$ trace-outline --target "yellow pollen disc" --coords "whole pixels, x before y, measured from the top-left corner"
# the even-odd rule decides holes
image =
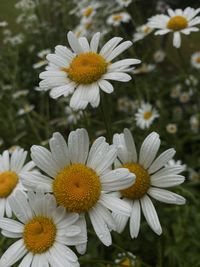
[[[56,177],[53,184],[53,192],[55,197],[58,204],[64,206],[67,210],[67,211],[80,213],[87,211],[95,205],[99,198],[101,193],[101,185],[100,180],[98,176],[95,171],[88,167],[82,164],[77,163],[70,165],[63,169]]]
[[[136,179],[134,184],[130,187],[121,191],[122,195],[127,198],[134,199],[138,199],[144,196],[148,190],[150,186],[150,176],[146,170],[139,164],[135,163],[129,163],[125,164],[121,167],[128,168],[130,172],[134,173],[136,175]]]
[[[199,63],[200,63],[200,56],[196,58],[196,62]]]
[[[187,27],[188,26],[188,22],[186,18],[182,16],[173,16],[175,17],[171,17],[167,24],[167,28],[172,30],[177,31],[181,30]]]
[[[132,266],[131,261],[131,260],[127,258],[127,259],[122,260],[122,261],[119,266],[122,267],[131,267]]]
[[[113,20],[116,21],[121,21],[122,20],[122,16],[120,15],[113,15]]]
[[[102,56],[96,53],[92,52],[88,52],[86,53],[82,53],[76,56],[72,61],[69,67],[67,68],[62,68],[62,70],[68,73],[68,77],[73,81],[79,84],[90,84],[100,79],[105,72],[106,74],[108,64]]]
[[[46,217],[40,216],[34,218],[26,224],[25,225],[23,235],[24,242],[27,249],[29,251],[35,254],[39,254],[43,253],[53,246],[55,239],[57,230],[55,225],[52,220]]]
[[[144,120],[149,120],[152,116],[152,112],[150,111],[146,111],[148,112],[144,112],[143,116]]]
[[[89,7],[84,11],[83,16],[88,17],[92,14],[93,10],[93,8],[91,7]]]
[[[14,188],[15,188],[17,184],[19,179],[16,173],[9,171],[5,171],[7,172],[0,173],[0,198],[5,198],[9,196],[12,192]]]

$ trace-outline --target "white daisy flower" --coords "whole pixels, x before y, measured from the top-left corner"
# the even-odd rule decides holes
[[[146,74],[151,72],[155,70],[156,66],[155,64],[142,63],[139,67],[133,70],[133,74]]]
[[[160,63],[165,59],[166,55],[166,53],[162,50],[157,50],[153,55],[154,60],[156,63]]]
[[[7,217],[11,217],[12,215],[12,210],[9,204],[9,200],[11,196],[15,195],[16,191],[16,190],[20,190],[24,192],[25,194],[25,189],[22,184],[21,179],[23,174],[29,175],[28,176],[33,173],[33,169],[35,165],[31,160],[29,163],[25,164],[25,161],[27,156],[27,152],[22,149],[16,149],[12,152],[10,154],[8,150],[7,150],[3,152],[0,156],[0,219],[5,213]]]
[[[151,33],[154,30],[147,25],[148,24],[144,24],[142,25],[137,27],[136,30],[136,31],[133,35],[133,42],[137,42],[137,41],[141,40]]]
[[[193,132],[197,133],[199,129],[200,123],[198,116],[195,114],[191,116],[189,121],[190,123],[190,127]]]
[[[77,124],[78,121],[82,118],[84,114],[83,115],[83,111],[79,110],[80,111],[75,111],[71,108],[68,105],[65,109],[65,113],[67,117],[67,124],[71,125],[72,124]]]
[[[170,123],[166,125],[166,131],[171,134],[173,134],[177,133],[178,129],[177,124],[175,123]]]
[[[34,110],[35,106],[30,104],[25,104],[24,107],[19,109],[17,113],[17,115],[21,116],[25,114],[29,113]]]
[[[124,72],[130,71],[130,65],[141,63],[140,60],[134,59],[129,59],[121,60],[115,63],[111,63],[112,60],[132,45],[131,41],[126,41],[118,45],[122,38],[118,37],[115,37],[108,41],[102,48],[99,53],[97,51],[100,37],[100,33],[95,33],[89,45],[89,43],[85,37],[81,37],[78,39],[72,32],[68,32],[68,40],[70,45],[74,52],[73,52],[66,47],[61,45],[56,46],[55,50],[55,54],[50,54],[47,56],[50,66],[47,71],[41,73],[40,78],[44,80],[40,82],[41,89],[46,90],[51,89],[50,96],[53,98],[57,98],[63,95],[66,96],[73,94],[70,101],[70,106],[74,109],[85,109],[89,102],[94,107],[98,107],[100,100],[100,95],[99,88],[107,93],[111,93],[114,91],[112,84],[106,80],[115,80],[125,82],[129,81],[132,77]]]
[[[175,154],[175,149],[169,149],[165,151],[156,158],[155,158],[160,146],[160,139],[157,133],[153,132],[146,137],[140,149],[139,156],[136,150],[134,140],[129,130],[125,129],[123,134],[114,134],[113,142],[118,148],[118,157],[119,159],[118,166],[127,168],[136,175],[136,181],[131,187],[120,191],[121,196],[130,206],[132,210],[130,218],[130,234],[132,238],[136,238],[138,235],[140,227],[141,209],[149,225],[155,233],[159,235],[163,232],[155,209],[150,197],[165,203],[181,205],[185,203],[185,199],[181,196],[165,189],[169,187],[179,185],[184,181],[184,177],[181,175],[177,175],[183,170],[181,166],[171,166],[165,167],[165,165]],[[117,230],[118,232],[122,232],[128,220],[129,216],[122,216],[114,213],[113,215],[116,220],[118,225]]]
[[[152,124],[155,119],[159,117],[159,115],[156,109],[152,107],[153,106],[149,103],[142,103],[140,107],[135,115],[136,123],[137,126],[142,129],[149,128],[151,124]]]
[[[183,10],[179,9],[174,10],[170,9],[167,10],[168,14],[169,15],[164,15],[164,14],[153,16],[153,17],[149,19],[149,24],[148,22],[149,27],[157,29],[160,29],[155,32],[155,35],[162,35],[166,34],[170,32],[173,32],[173,46],[177,48],[181,47],[181,33],[188,35],[192,32],[196,32],[200,30],[196,27],[194,27],[195,25],[200,24],[200,16],[194,17],[200,12],[200,8],[196,9],[196,10],[192,8],[188,7]]]
[[[191,57],[191,63],[194,68],[199,69],[200,69],[200,51],[193,53]]]
[[[79,217],[78,214],[72,213],[66,213],[65,209],[56,206],[55,198],[49,194],[45,195],[42,193],[38,193],[28,192],[28,200],[21,192],[17,192],[15,197],[10,197],[10,204],[17,219],[18,220],[4,218],[0,219],[0,227],[4,236],[11,238],[16,238],[20,239],[10,246],[2,256],[0,260],[0,266],[9,267],[16,263],[18,261],[22,259],[21,263],[17,266],[23,267],[35,266],[40,267],[48,266],[57,267],[65,267],[67,266],[76,267],[80,266],[76,255],[68,246],[79,244],[86,241],[80,236],[81,228],[73,224],[77,222]]]
[[[127,23],[131,20],[131,16],[126,12],[121,12],[113,14],[108,17],[107,22],[108,24],[114,26],[118,26],[122,23]]]
[[[112,170],[111,167],[117,156],[117,151],[114,145],[110,145],[106,142],[104,137],[99,137],[93,144],[89,151],[89,138],[86,129],[78,129],[70,133],[67,144],[61,134],[55,132],[49,143],[51,151],[39,146],[33,146],[31,149],[31,155],[33,160],[38,167],[48,175],[33,174],[28,176],[24,174],[23,181],[26,186],[35,190],[38,187],[47,192],[52,192],[55,197],[58,204],[64,207],[70,212],[76,212],[80,214],[79,224],[84,234],[87,235],[85,215],[87,212],[95,231],[100,240],[107,246],[111,245],[112,241],[110,231],[115,229],[115,223],[109,210],[128,216],[130,213],[130,207],[116,196],[109,193],[126,187],[133,184],[135,177],[127,169],[123,168]],[[84,253],[86,249],[86,244],[76,247],[80,253]]]
[[[117,0],[117,3],[122,7],[128,7],[132,2],[132,0]]]

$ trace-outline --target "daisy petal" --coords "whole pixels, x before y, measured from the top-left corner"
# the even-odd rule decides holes
[[[100,32],[98,32],[94,34],[91,40],[90,47],[91,51],[96,53],[98,49],[98,46],[100,38]]]
[[[157,157],[148,170],[149,174],[151,174],[155,172],[165,165],[169,160],[173,158],[174,154],[176,153],[174,149],[172,148],[170,149],[169,149],[165,151],[161,154],[159,155],[161,156]]]
[[[98,84],[101,89],[102,90],[107,93],[109,94],[113,92],[114,90],[114,89],[111,83],[105,80],[100,80],[98,83]]]
[[[132,238],[137,238],[140,228],[141,213],[141,209],[140,205],[139,200],[135,200],[133,203],[132,208],[132,210],[130,218],[130,234]]]
[[[110,232],[105,222],[98,212],[95,208],[94,208],[89,211],[89,216],[91,220],[91,222],[97,235],[101,241],[104,245],[109,246],[112,244],[112,241]]]
[[[10,246],[2,256],[0,260],[0,266],[11,266],[17,262],[19,260],[27,253],[27,249],[25,248],[24,243],[22,239],[20,239]]]
[[[145,217],[147,221],[147,222],[151,228],[156,234],[161,235],[162,231],[162,229],[158,218],[157,213],[152,202],[148,196],[146,195],[140,200],[141,202],[142,210]]]
[[[147,193],[153,198],[159,201],[170,204],[184,205],[186,202],[185,198],[175,193],[171,192],[170,191],[158,188],[150,187],[150,188]]]
[[[150,166],[154,159],[160,146],[160,139],[158,134],[154,132],[153,132],[147,136],[142,145],[140,150],[139,157],[139,163],[146,169]]]

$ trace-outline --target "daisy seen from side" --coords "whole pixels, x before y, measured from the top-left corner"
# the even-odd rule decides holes
[[[159,235],[163,232],[158,217],[156,210],[150,197],[157,200],[165,203],[182,205],[185,204],[185,200],[182,196],[164,189],[181,184],[184,180],[184,176],[178,174],[183,170],[183,166],[164,166],[175,154],[175,149],[169,149],[161,153],[156,159],[156,155],[160,146],[160,139],[157,133],[153,132],[147,136],[141,146],[139,154],[137,153],[135,143],[131,133],[128,129],[125,129],[123,134],[115,134],[113,138],[113,142],[118,148],[118,160],[117,165],[120,167],[126,167],[133,173],[136,175],[135,183],[129,188],[120,191],[121,196],[130,206],[132,210],[130,217],[130,221],[129,225],[130,229],[130,234],[132,238],[136,238],[138,235],[140,227],[141,215],[141,210],[148,224],[155,233]],[[117,223],[117,231],[122,232],[128,222],[129,216],[123,216],[114,213],[113,215]]]

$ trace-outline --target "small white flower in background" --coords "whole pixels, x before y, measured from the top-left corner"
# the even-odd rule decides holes
[[[0,27],[2,27],[3,28],[8,26],[8,22],[6,21],[0,21]]]
[[[199,69],[200,69],[200,51],[196,52],[191,55],[191,64],[194,68]]]
[[[177,129],[177,124],[173,123],[169,123],[171,124],[167,124],[166,127],[166,131],[171,134],[173,134],[177,133],[178,127]]]
[[[134,59],[125,59],[112,63],[112,60],[132,45],[131,41],[126,41],[119,44],[123,39],[119,37],[115,37],[108,41],[102,48],[99,53],[97,51],[100,38],[100,33],[94,34],[90,43],[90,45],[85,37],[77,38],[72,32],[68,32],[68,40],[73,52],[65,46],[59,45],[55,47],[55,54],[46,55],[49,62],[49,66],[48,71],[42,72],[39,77],[44,80],[40,82],[40,88],[43,90],[51,90],[50,96],[55,99],[63,95],[66,97],[70,94],[73,94],[70,101],[70,105],[74,110],[85,109],[89,103],[94,107],[98,107],[100,100],[100,89],[107,93],[112,93],[114,89],[111,83],[106,80],[113,80],[127,82],[131,79],[130,75],[125,72],[130,71],[132,65],[140,63],[140,60]]]
[[[184,92],[180,93],[179,97],[179,101],[184,104],[185,103],[189,102],[190,98],[190,93],[188,92]]]
[[[17,113],[18,117],[19,116],[29,113],[34,110],[35,106],[30,104],[26,104],[25,106],[24,104],[24,107],[19,109],[19,111]]]
[[[16,190],[20,190],[25,193],[25,189],[21,182],[22,175],[24,174],[28,176],[29,176],[29,174],[33,173],[33,169],[35,165],[31,160],[29,163],[25,164],[25,161],[27,156],[27,152],[22,149],[21,149],[16,148],[13,152],[7,150],[0,154],[0,217],[4,216],[5,213],[7,217],[12,217],[12,210],[9,204],[9,201],[10,197],[15,195]]]
[[[163,232],[155,209],[150,197],[162,202],[170,204],[176,204],[181,205],[185,204],[185,199],[181,196],[165,189],[174,186],[176,186],[184,182],[184,176],[178,174],[183,171],[183,166],[170,166],[166,167],[165,164],[175,155],[175,150],[172,148],[165,151],[156,158],[156,155],[159,149],[161,141],[158,134],[154,132],[148,135],[141,145],[140,152],[137,153],[134,140],[129,130],[125,128],[124,133],[114,135],[113,142],[118,148],[118,157],[120,161],[116,162],[116,166],[126,168],[136,175],[135,183],[130,187],[120,191],[121,196],[130,206],[132,210],[130,217],[130,234],[132,238],[137,238],[140,229],[141,209],[148,224],[155,233],[159,235]],[[113,213],[114,218],[117,223],[117,230],[120,234],[124,229],[128,221],[129,217]]]
[[[55,132],[50,140],[50,151],[40,146],[33,146],[31,149],[31,156],[36,165],[48,175],[34,174],[23,176],[23,182],[26,187],[36,190],[38,187],[45,192],[52,192],[55,197],[57,204],[63,206],[67,211],[79,213],[80,217],[78,224],[81,227],[83,235],[87,236],[87,227],[85,218],[85,214],[88,214],[94,229],[101,242],[107,246],[111,245],[112,241],[110,231],[115,229],[116,227],[110,211],[129,216],[130,214],[130,206],[114,194],[108,194],[111,192],[123,189],[133,184],[135,176],[126,169],[122,168],[113,171],[111,167],[117,156],[117,151],[115,145],[110,145],[106,142],[104,137],[97,138],[89,150],[89,138],[86,129],[78,129],[69,133],[68,141],[68,145],[65,141],[62,135]],[[79,253],[85,253],[87,242],[80,246],[76,246]]]
[[[133,35],[133,42],[137,42],[137,41],[141,40],[151,33],[154,30],[147,25],[148,24],[144,24],[142,25],[137,27],[136,30],[136,31]]]
[[[177,48],[180,48],[181,44],[181,33],[184,34],[188,35],[192,32],[196,32],[200,30],[196,27],[194,27],[195,25],[200,24],[200,16],[195,16],[200,12],[200,8],[196,9],[188,7],[187,8],[183,10],[179,9],[174,10],[170,9],[167,10],[168,14],[169,15],[160,14],[162,15],[156,15],[150,18],[148,23],[149,27],[160,30],[155,31],[155,35],[163,35],[172,32],[173,34],[173,46]]]
[[[48,64],[48,60],[47,62],[46,57],[51,51],[50,49],[43,49],[45,50],[41,50],[40,53],[39,51],[37,55],[40,59],[37,63],[33,64],[33,68],[35,69],[39,68]]]
[[[155,119],[159,117],[158,111],[154,108],[152,106],[150,103],[142,103],[140,107],[135,115],[136,125],[140,128],[142,129],[149,128],[151,124],[152,124]]]
[[[189,180],[193,181],[194,182],[200,182],[200,172],[197,171],[192,168],[188,168],[189,174]]]
[[[107,23],[110,25],[114,26],[118,26],[122,23],[127,23],[131,20],[131,16],[126,12],[119,12],[121,13],[116,13],[109,16],[107,20]]]
[[[118,254],[116,259],[115,260],[116,265],[117,263],[117,267],[132,267],[136,266],[136,256],[130,252],[122,252],[124,253],[120,253]]]
[[[126,97],[122,97],[118,99],[118,110],[124,112],[133,111],[137,109],[139,105],[139,104],[138,100],[132,101],[130,98]]]
[[[158,1],[156,6],[156,10],[159,12],[164,13],[171,7],[168,5],[163,1]]]
[[[78,259],[74,252],[67,246],[82,244],[86,240],[80,235],[81,229],[76,224],[79,218],[78,214],[65,212],[64,208],[57,207],[55,199],[52,195],[48,194],[28,192],[28,200],[22,193],[18,191],[15,197],[10,197],[10,204],[17,219],[0,218],[0,227],[4,236],[11,238],[17,238],[18,240],[7,249],[1,257],[0,262],[0,266],[10,267],[21,259],[20,267],[26,267],[35,266],[39,267],[46,266],[58,266],[63,267],[70,266],[79,267]]]
[[[153,64],[142,63],[140,66],[133,70],[133,73],[136,74],[144,74],[149,73],[155,70],[156,66],[157,65]]]
[[[173,87],[171,90],[170,94],[171,98],[175,98],[174,99],[179,97],[181,93],[182,85],[181,84],[177,84],[174,86]]]
[[[6,90],[11,90],[12,89],[12,85],[8,84],[4,85],[2,85],[1,89],[2,87],[2,90],[8,91]]]
[[[82,21],[84,22],[88,22],[86,21],[91,20],[96,13],[98,8],[100,7],[100,4],[98,3],[92,3],[94,4],[90,4],[89,6],[83,8],[80,12],[80,13],[82,17]]]
[[[185,171],[187,167],[187,165],[186,164],[182,164],[182,161],[180,160],[174,161],[176,160],[172,159],[168,161],[165,165],[166,167],[171,166],[178,166],[176,167],[182,166],[183,171]]]
[[[199,131],[200,123],[199,119],[197,115],[192,115],[190,118],[190,126],[192,131],[196,133]]]
[[[65,109],[65,113],[67,117],[67,123],[71,125],[72,124],[77,124],[77,123],[83,116],[83,111],[79,110],[80,111],[74,111],[71,107],[67,106]]]
[[[132,0],[116,0],[118,4],[122,7],[128,7],[132,2]]]
[[[7,36],[3,39],[3,43],[6,44],[10,43],[12,46],[13,44],[13,46],[22,44],[24,40],[24,35],[21,33],[18,34],[14,36]]]
[[[15,100],[16,99],[22,96],[26,96],[30,93],[29,92],[28,90],[20,90],[16,91],[15,94],[14,92],[12,96]]]
[[[192,87],[197,85],[199,81],[198,80],[195,76],[191,75],[189,75],[187,79],[186,77],[185,83],[187,86],[191,86]]]
[[[156,63],[160,63],[165,59],[166,55],[166,53],[162,50],[157,50],[153,55],[154,60]]]

